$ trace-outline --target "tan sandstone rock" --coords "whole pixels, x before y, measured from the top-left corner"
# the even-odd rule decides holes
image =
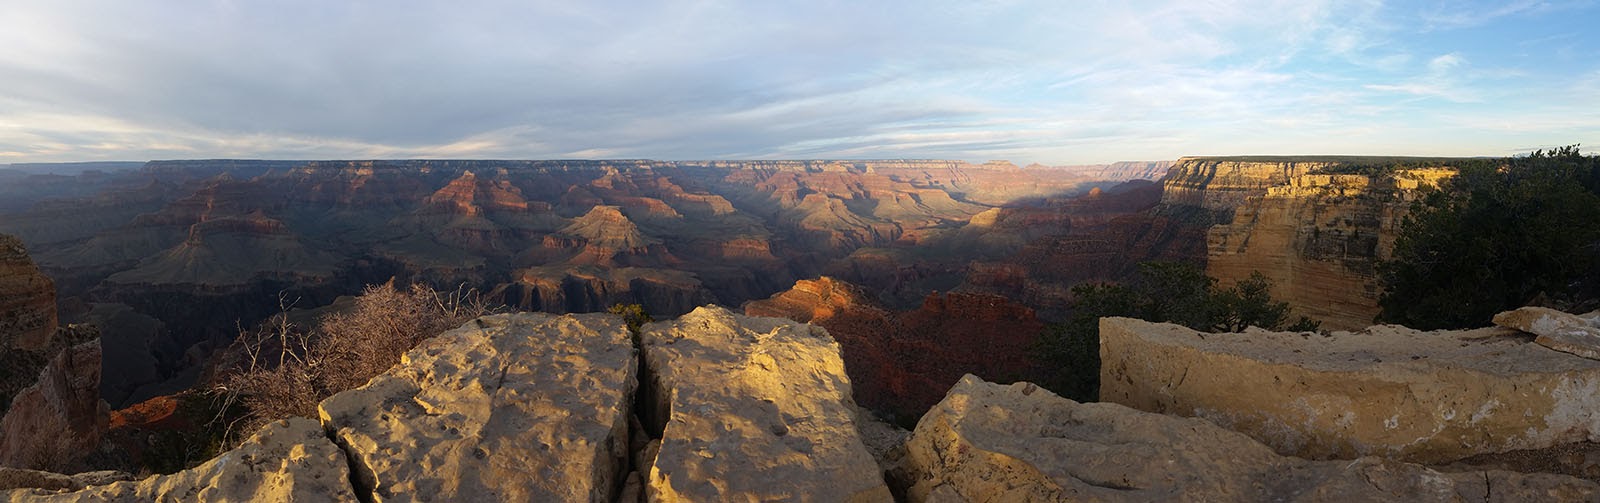
[[[620,317],[603,314],[553,316],[536,312],[485,316],[424,342],[403,356],[401,363],[363,386],[331,397],[319,406],[323,424],[350,453],[360,491],[371,491],[374,501],[611,501],[627,473],[631,399],[637,384],[637,361],[630,334]]]
[[[1499,327],[1455,332],[1421,332],[1396,326],[1376,326],[1359,333],[1336,333],[1331,337],[1308,333],[1277,333],[1255,330],[1238,334],[1203,334],[1180,326],[1123,318],[1101,319],[1101,399],[1152,412],[1203,417],[1229,429],[1243,432],[1283,453],[1312,458],[1351,458],[1362,455],[1378,455],[1425,463],[1443,463],[1479,454],[1550,447],[1580,441],[1600,441],[1600,361],[1577,357],[1528,343],[1525,336]]]
[[[1504,472],[1439,473],[1421,466],[1368,457],[1350,461],[1312,461],[1278,455],[1264,445],[1200,419],[1151,414],[1110,403],[1076,403],[1028,383],[993,385],[970,375],[962,379],[940,404],[923,417],[907,444],[901,467],[893,473],[910,501],[1338,501],[1591,501],[1600,496],[1600,487],[1590,481],[1563,476]]]
[[[1535,342],[1552,349],[1592,359],[1600,360],[1600,317],[1586,318],[1552,309],[1540,307],[1523,307],[1518,309],[1497,314],[1493,319],[1494,324],[1504,327],[1516,329],[1537,335]]]
[[[646,483],[646,497],[651,501],[890,501],[891,496],[878,467],[857,433],[851,389],[836,342],[821,328],[784,319],[740,316],[720,307],[706,306],[672,321],[645,325],[642,336],[646,366],[651,372],[645,391],[651,399],[645,414],[647,426],[665,429]]]
[[[34,470],[0,467],[0,491],[15,489],[38,489],[56,491],[77,491],[89,486],[110,484],[117,482],[135,480],[131,474],[115,471],[96,471],[70,475]]]
[[[1387,258],[1400,225],[1420,191],[1454,175],[1454,170],[1443,168],[1404,169],[1373,175],[1324,173],[1351,160],[1336,158],[1301,160],[1290,158],[1231,159],[1197,157],[1180,159],[1164,181],[1162,200],[1165,205],[1199,207],[1215,213],[1219,220],[1206,231],[1206,273],[1226,285],[1249,277],[1252,272],[1261,272],[1273,283],[1273,297],[1290,303],[1294,313],[1322,321],[1325,328],[1356,329],[1367,326],[1379,311],[1376,263]]]
[[[25,502],[171,501],[194,502],[358,502],[349,485],[349,472],[345,457],[338,447],[328,440],[322,429],[315,421],[303,418],[292,418],[268,425],[242,445],[194,468],[170,475],[154,476],[138,481],[127,481],[88,487],[74,492],[58,492],[41,488],[0,491],[0,501]]]

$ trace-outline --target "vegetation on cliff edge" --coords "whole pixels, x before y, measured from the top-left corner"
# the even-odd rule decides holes
[[[237,400],[248,412],[230,420],[228,429],[234,436],[247,435],[268,422],[292,416],[317,417],[317,404],[333,394],[360,386],[399,362],[400,356],[424,339],[457,327],[470,320],[494,311],[475,291],[438,292],[423,285],[413,285],[409,290],[395,288],[392,283],[367,287],[349,310],[324,315],[313,328],[305,329],[291,324],[285,312],[273,317],[253,331],[242,334],[234,346],[231,360],[223,363],[218,387],[230,401]]]
[[[1416,201],[1400,229],[1390,259],[1379,264],[1381,320],[1421,329],[1485,327],[1494,313],[1534,303],[1571,311],[1593,310],[1600,295],[1600,171],[1600,157],[1581,155],[1576,144],[1517,158],[1476,161],[1460,165],[1458,176]]]

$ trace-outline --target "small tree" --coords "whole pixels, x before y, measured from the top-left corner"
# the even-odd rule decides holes
[[[644,309],[642,305],[637,303],[631,304],[616,304],[609,307],[607,312],[622,316],[627,326],[631,333],[637,336],[642,325],[655,321]]]

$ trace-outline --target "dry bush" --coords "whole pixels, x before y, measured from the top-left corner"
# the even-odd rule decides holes
[[[292,416],[317,417],[316,405],[333,394],[359,386],[398,363],[401,355],[423,340],[496,310],[474,291],[462,289],[444,294],[422,285],[414,285],[408,290],[399,290],[391,284],[368,286],[350,310],[326,315],[310,331],[294,326],[283,312],[271,318],[253,332],[244,333],[236,343],[230,372],[220,379],[219,387],[228,401],[242,404],[248,412],[230,421],[229,430],[236,434],[251,432],[268,422]]]

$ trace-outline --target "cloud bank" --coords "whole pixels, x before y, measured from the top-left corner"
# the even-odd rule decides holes
[[[102,2],[21,0],[0,8],[0,121],[0,162],[235,157],[287,158],[955,158],[1077,163],[1235,153],[1359,153],[1497,155],[1534,145],[1600,140],[1600,41],[1589,26],[1597,11],[1592,2],[1433,3],[1424,9],[1378,2],[1245,0],[1131,2],[980,1],[870,2],[618,1],[614,2],[210,1]]]

